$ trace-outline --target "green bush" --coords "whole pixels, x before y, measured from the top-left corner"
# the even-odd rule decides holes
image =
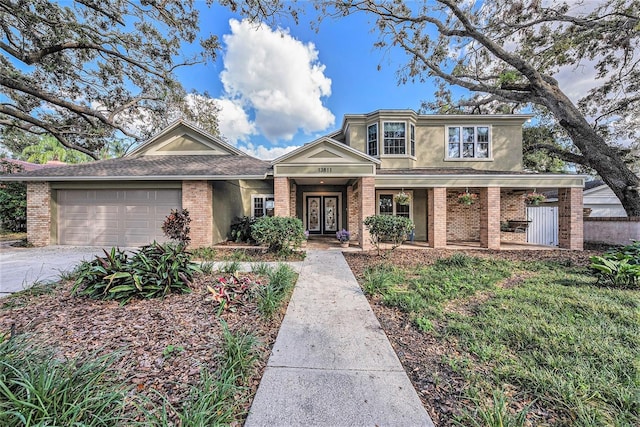
[[[640,241],[634,241],[633,244],[620,248],[612,249],[608,251],[601,256],[594,256],[590,258],[591,262],[591,268],[597,276],[599,282],[615,287],[626,288],[636,288],[640,287]]]
[[[72,290],[73,294],[85,295],[95,299],[114,300],[119,301],[124,304],[134,298],[149,298],[162,297],[171,293],[185,293],[190,291],[189,286],[194,274],[200,269],[190,261],[191,255],[185,250],[183,245],[161,244],[155,242],[150,245],[143,247],[129,258],[126,253],[113,247],[109,253],[105,251],[105,257],[97,257],[93,262],[84,262],[78,269],[78,276]]]
[[[257,221],[254,217],[242,216],[244,217],[237,217],[232,221],[229,236],[230,241],[238,242],[252,243],[255,241],[252,236],[251,226]]]
[[[251,227],[253,238],[261,244],[268,245],[270,251],[275,252],[289,252],[291,247],[296,248],[300,247],[305,238],[303,223],[300,219],[292,217],[267,217],[260,217]]]
[[[257,302],[258,308],[262,315],[267,318],[271,318],[280,308],[287,297],[293,289],[297,275],[292,268],[285,264],[279,264],[275,270],[272,269],[267,272],[268,280],[268,284],[262,287],[257,289]]]
[[[0,187],[0,227],[4,230],[15,232],[22,232],[26,230],[26,184],[19,182],[5,182]],[[0,160],[0,175],[14,173],[22,172],[24,168],[4,160]]]
[[[376,247],[379,255],[381,247],[380,246],[383,241],[388,241],[392,245],[390,250],[394,249],[402,244],[414,228],[413,222],[409,219],[404,217],[388,215],[375,215],[366,218],[364,224],[369,230],[372,242]]]

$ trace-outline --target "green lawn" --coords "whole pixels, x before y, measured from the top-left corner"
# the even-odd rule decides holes
[[[455,422],[465,425],[522,425],[637,426],[640,422],[640,292],[599,287],[589,269],[568,263],[508,261],[476,258],[457,253],[430,266],[408,269],[386,266],[366,270],[363,285],[366,293],[378,296],[384,304],[409,313],[415,325],[427,336],[434,336],[456,349],[442,361],[465,379],[464,403]]]

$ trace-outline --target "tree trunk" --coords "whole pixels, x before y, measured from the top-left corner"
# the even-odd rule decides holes
[[[603,138],[592,128],[581,113],[557,86],[548,84],[539,96],[544,100],[545,105],[555,116],[561,125],[567,132],[586,160],[585,165],[594,169],[618,197],[629,217],[640,217],[640,180],[636,174],[632,172],[619,153],[605,142]]]

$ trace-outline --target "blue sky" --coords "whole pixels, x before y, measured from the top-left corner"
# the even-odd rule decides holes
[[[396,74],[399,66],[407,61],[401,50],[382,51],[373,47],[378,36],[370,31],[374,24],[364,15],[351,16],[337,20],[325,19],[317,32],[308,23],[315,18],[311,14],[301,15],[299,24],[288,18],[278,23],[284,34],[264,24],[257,29],[226,9],[217,5],[210,8],[201,3],[201,32],[217,34],[222,43],[222,48],[215,63],[183,68],[177,74],[187,90],[205,91],[218,100],[221,107],[220,128],[226,138],[235,145],[259,157],[274,158],[294,148],[339,128],[344,114],[369,112],[379,109],[418,109],[422,101],[432,96],[433,86],[429,83],[397,85]]]

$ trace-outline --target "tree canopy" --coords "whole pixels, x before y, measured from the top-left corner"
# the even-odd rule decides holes
[[[203,122],[208,132],[217,132],[216,111],[211,104],[205,113],[190,108],[187,95],[173,73],[178,67],[198,63],[214,57],[219,42],[214,35],[198,40],[198,14],[192,0],[139,1],[131,0],[102,1],[98,0],[75,0],[67,2],[53,2],[46,0],[0,0],[0,130],[9,143],[18,134],[52,135],[65,146],[97,158],[101,149],[120,132],[130,138],[144,138],[171,120],[181,116],[196,122]],[[200,46],[192,56],[184,56],[184,47],[198,42]]]
[[[583,165],[596,171],[618,196],[630,216],[640,216],[639,178],[629,168],[628,150],[619,148],[618,143],[629,145],[640,138],[640,0],[610,0],[595,2],[575,2],[528,0],[488,0],[482,1],[428,0],[407,2],[400,0],[323,1],[324,12],[339,17],[355,13],[368,13],[376,19],[376,31],[381,35],[377,46],[384,49],[401,48],[408,54],[409,60],[399,71],[399,81],[426,81],[433,77],[443,84],[435,85],[436,102],[426,104],[428,108],[440,111],[487,112],[512,112],[532,106],[552,118],[566,133],[573,143],[569,149],[541,142],[530,146],[530,150],[543,150],[565,161]],[[559,75],[584,70],[593,72],[593,87],[584,90],[579,99],[573,100],[558,82]],[[464,99],[455,99],[450,89],[451,85],[467,89],[473,95]]]

